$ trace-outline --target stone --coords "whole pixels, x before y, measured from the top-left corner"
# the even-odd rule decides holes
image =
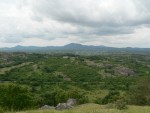
[[[72,106],[71,106],[66,103],[60,103],[54,108],[57,110],[63,110],[72,108]]]
[[[41,109],[55,109],[55,107],[53,106],[45,105],[40,108]]]
[[[123,66],[120,66],[116,67],[114,71],[115,73],[115,75],[119,75],[130,76],[134,76],[135,74],[135,72],[131,69]]]
[[[71,106],[75,106],[77,104],[77,100],[75,99],[71,98],[67,100],[67,105]]]

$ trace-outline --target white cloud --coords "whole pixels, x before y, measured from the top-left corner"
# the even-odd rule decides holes
[[[150,47],[149,43],[150,43],[149,37],[150,27],[150,1],[146,0],[84,0],[12,0],[0,0],[0,44],[3,46],[22,44],[23,45],[31,45],[33,40],[34,44],[32,45],[40,45],[40,41],[42,46],[50,44],[51,45],[61,45],[72,42],[87,44],[113,46],[118,47],[133,46],[146,47]]]

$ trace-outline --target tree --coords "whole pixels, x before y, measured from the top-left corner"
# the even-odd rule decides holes
[[[12,84],[8,84],[10,85],[0,85],[0,105],[6,109],[13,110],[20,110],[31,107],[33,104],[33,100],[31,96],[31,95],[26,87],[21,87],[23,86]]]
[[[128,93],[127,93],[129,97],[129,104],[140,105],[150,105],[150,101],[149,103],[150,97],[150,77],[141,77],[137,80],[136,84],[137,83],[134,87],[131,87]]]

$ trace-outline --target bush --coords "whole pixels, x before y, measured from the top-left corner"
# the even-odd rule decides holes
[[[106,106],[107,109],[118,108],[116,109],[122,110],[127,109],[127,104],[125,100],[124,99],[120,99],[112,103],[108,103]]]
[[[4,113],[4,111],[2,107],[0,107],[0,113]]]
[[[149,102],[150,98],[150,95],[149,97],[150,93],[150,84],[149,80],[150,82],[150,77],[141,77],[137,80],[137,84],[129,89],[129,93],[128,91],[127,94],[129,97],[129,104],[138,105],[150,105],[150,100]]]
[[[78,100],[80,105],[81,104],[88,103],[89,101],[88,97],[86,96],[82,96],[84,97],[80,97]]]
[[[19,85],[9,84],[11,85],[1,85],[0,88],[0,105],[4,108],[10,110],[20,110],[28,108],[32,106],[33,102],[32,98],[27,88],[23,87],[22,87]]]
[[[102,104],[106,104],[111,103],[117,101],[120,97],[121,99],[120,94],[118,91],[109,91],[108,95],[105,96],[101,101]]]
[[[102,98],[99,98],[95,100],[95,103],[98,104],[102,104]]]
[[[41,105],[45,105],[45,104],[53,106],[55,106],[59,103],[65,102],[67,100],[67,96],[66,92],[61,89],[58,88],[54,89],[55,90],[45,92],[41,95],[42,101]]]
[[[125,99],[121,97],[119,92],[117,91],[109,91],[108,95],[107,95],[102,99],[100,98],[96,100],[96,103],[99,104],[107,104],[107,106],[105,107],[110,108],[116,108],[120,110],[125,109],[128,107],[126,106],[127,104],[125,100],[123,100]]]
[[[119,99],[121,100],[117,100],[115,103],[115,107],[120,110],[127,109],[127,102],[123,99]]]
[[[81,104],[88,103],[89,101],[88,97],[84,95],[86,94],[84,92],[79,90],[80,89],[74,89],[68,92],[68,98],[72,98],[77,99],[78,103]]]

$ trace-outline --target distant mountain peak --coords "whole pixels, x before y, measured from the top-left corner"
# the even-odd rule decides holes
[[[24,46],[18,45],[14,47],[11,48],[21,49],[19,48],[24,48]]]
[[[84,46],[81,44],[75,43],[71,43],[66,45],[64,46]]]
[[[20,45],[16,45],[18,46],[14,46],[17,47],[24,47]]]

